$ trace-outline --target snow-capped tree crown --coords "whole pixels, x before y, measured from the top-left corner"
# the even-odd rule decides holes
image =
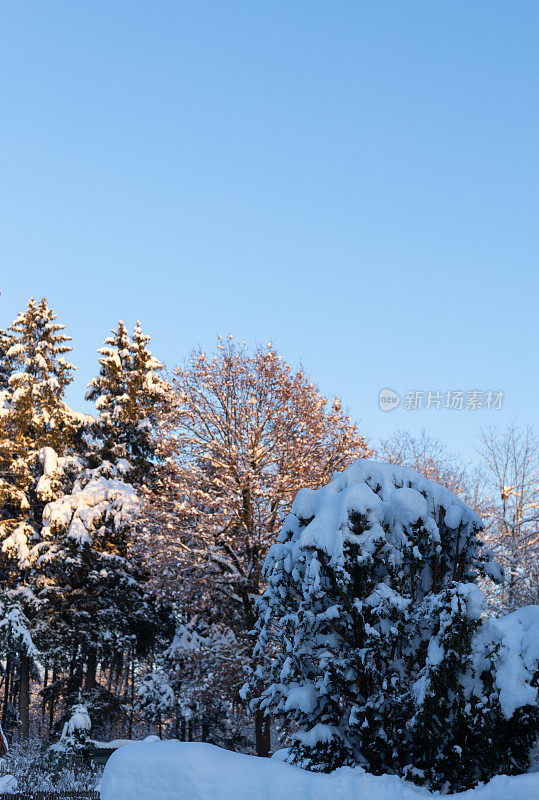
[[[410,468],[360,459],[343,472],[335,475],[328,485],[315,490],[303,489],[298,492],[277,543],[269,551],[265,568],[270,580],[274,567],[282,562],[295,564],[301,552],[326,561],[335,571],[346,571],[347,561],[346,550],[353,546],[358,550],[357,566],[369,567],[368,579],[374,586],[376,582],[398,583],[413,598],[420,598],[428,592],[437,591],[452,581],[471,581],[484,571],[501,580],[501,573],[488,552],[481,554],[477,536],[483,527],[479,516],[450,491],[420,475]]]

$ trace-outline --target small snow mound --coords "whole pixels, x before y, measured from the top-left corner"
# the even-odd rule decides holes
[[[425,520],[428,514],[426,498],[414,489],[408,488],[400,488],[394,490],[390,495],[389,500],[394,509],[396,518],[400,520],[404,525],[413,525],[421,519]]]

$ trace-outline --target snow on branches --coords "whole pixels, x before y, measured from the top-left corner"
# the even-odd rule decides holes
[[[185,367],[174,370],[170,408],[160,421],[160,453],[165,465],[157,474],[153,495],[148,498],[148,546],[172,554],[180,570],[185,560],[198,560],[206,575],[219,576],[248,615],[248,626],[254,622],[252,600],[259,593],[261,561],[300,486],[318,486],[356,457],[367,452],[367,446],[336,400],[329,404],[302,370],[294,371],[270,345],[253,353],[229,340],[220,343],[213,357],[196,350]],[[176,580],[178,569],[165,562],[164,577]]]

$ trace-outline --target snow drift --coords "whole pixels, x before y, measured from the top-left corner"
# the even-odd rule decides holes
[[[277,758],[267,759],[230,752],[209,744],[167,741],[152,743],[134,743],[121,748],[113,754],[106,766],[100,788],[102,800],[217,800],[288,800],[294,798],[305,800],[328,800],[333,797],[342,800],[423,800],[441,796],[413,786],[394,776],[375,776],[366,773],[360,768],[343,767],[330,774],[308,772],[281,762]],[[484,787],[452,795],[460,800],[536,800],[539,795],[539,772],[512,777],[496,776]]]

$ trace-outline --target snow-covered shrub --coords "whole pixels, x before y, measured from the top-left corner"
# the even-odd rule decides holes
[[[361,459],[320,490],[300,490],[277,543],[271,547],[264,567],[269,585],[259,604],[257,655],[262,662],[251,682],[256,704],[292,728],[290,760],[315,771],[328,772],[339,766],[360,764],[375,774],[393,773],[435,788],[465,789],[498,773],[514,774],[526,770],[529,752],[539,728],[537,705],[537,663],[539,656],[539,607],[531,607],[502,620],[482,620],[483,596],[476,582],[480,574],[500,581],[502,573],[478,540],[482,520],[451,492],[406,468]]]
[[[61,760],[51,754],[51,750],[40,739],[32,739],[12,744],[9,751],[3,758],[2,773],[10,774],[17,782],[17,791],[23,792],[54,791],[66,791],[71,790],[86,791],[94,789],[99,782],[103,770],[101,766],[90,763],[78,764],[70,763],[67,757]],[[7,786],[3,791],[8,791]]]
[[[78,783],[82,783],[84,788],[92,788],[90,784],[95,771],[88,758],[91,743],[90,739],[91,721],[86,703],[79,697],[79,701],[67,709],[60,739],[45,750],[42,756],[40,765],[46,777],[45,783],[50,781],[55,787],[61,779],[66,783],[65,788],[69,788],[69,784],[81,773]]]
[[[160,672],[154,671],[144,676],[137,689],[137,705],[140,712],[145,719],[158,725],[160,735],[164,717],[169,714],[174,705],[174,693],[165,675]]]
[[[59,744],[62,749],[67,752],[79,752],[87,749],[89,740],[89,734],[91,727],[91,721],[86,704],[81,701],[75,704],[70,710],[69,718],[64,724]]]
[[[83,756],[87,755],[90,744],[89,736],[91,728],[91,721],[86,704],[79,697],[79,701],[67,709],[60,739],[49,748],[49,761],[59,768],[71,762],[73,756]]]

